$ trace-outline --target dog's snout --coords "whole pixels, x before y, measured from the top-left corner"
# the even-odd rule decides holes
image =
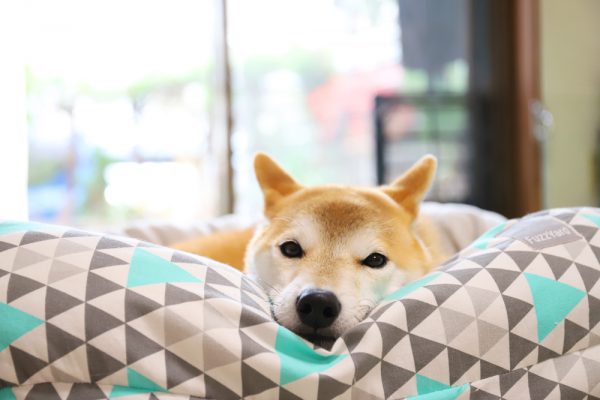
[[[340,313],[341,309],[341,304],[335,294],[330,291],[319,289],[306,289],[301,292],[296,301],[296,311],[301,321],[306,325],[315,329],[324,328],[330,326],[336,319]]]

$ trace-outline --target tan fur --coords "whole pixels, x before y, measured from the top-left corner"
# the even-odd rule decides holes
[[[254,229],[227,232],[196,239],[174,246],[178,249],[203,255],[231,265],[253,276],[266,285],[274,303],[274,315],[279,322],[298,332],[303,333],[291,307],[298,291],[307,286],[332,289],[341,299],[342,308],[348,315],[341,315],[338,322],[323,334],[335,336],[355,322],[361,319],[382,295],[400,285],[425,274],[444,257],[438,250],[436,232],[424,219],[418,218],[419,206],[431,183],[436,169],[436,160],[431,156],[424,157],[392,184],[378,188],[367,188],[333,185],[305,187],[298,183],[274,161],[264,154],[258,154],[255,159],[255,172],[264,196],[266,222]],[[304,257],[293,259],[282,256],[278,247],[289,239],[300,243],[305,252]],[[372,252],[384,253],[392,266],[381,270],[367,267],[361,263]]]
[[[247,246],[254,233],[254,228],[243,229],[219,232],[203,236],[173,245],[172,247],[185,252],[201,255],[232,266],[241,271],[244,269],[244,258]]]

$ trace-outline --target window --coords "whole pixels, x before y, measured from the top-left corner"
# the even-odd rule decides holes
[[[31,219],[73,224],[106,224],[137,218],[196,218],[215,215],[215,195],[210,190],[210,110],[214,95],[211,77],[214,72],[213,55],[213,10],[210,2],[191,0],[176,0],[167,2],[123,1],[28,0],[26,56],[29,133],[29,206]]]
[[[390,180],[426,151],[436,153],[441,159],[441,178],[432,194],[434,199],[457,200],[464,197],[465,171],[454,167],[465,151],[467,68],[466,57],[466,0],[442,2],[419,0],[309,0],[301,2],[289,0],[227,0],[227,13],[219,14],[221,3],[198,0],[102,2],[28,0],[29,16],[26,66],[27,70],[30,152],[29,201],[31,219],[73,224],[106,224],[139,218],[193,219],[214,216],[222,209],[220,193],[229,183],[220,178],[214,144],[223,141],[222,135],[231,135],[234,212],[256,214],[261,208],[261,198],[250,167],[256,150],[270,153],[304,184],[334,183],[367,185]],[[229,102],[233,126],[230,132],[220,130],[215,109],[223,99]],[[229,67],[232,93],[224,94],[214,81]],[[226,45],[230,65],[220,62],[213,47]],[[376,136],[388,144],[385,152],[377,151]],[[375,119],[383,121],[376,135]],[[382,103],[375,114],[375,98]],[[227,32],[221,29],[227,16]]]

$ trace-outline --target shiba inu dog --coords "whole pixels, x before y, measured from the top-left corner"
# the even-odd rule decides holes
[[[442,256],[436,249],[435,233],[418,217],[420,204],[433,179],[436,168],[436,158],[426,155],[390,185],[374,188],[329,185],[306,187],[298,183],[280,166],[265,154],[257,154],[254,163],[256,176],[264,196],[264,222],[255,228],[241,231],[225,232],[179,244],[176,248],[210,257],[228,263],[243,270],[262,284],[271,299],[273,315],[280,324],[305,337],[336,337],[363,319],[381,298],[408,282],[425,274],[440,261]]]

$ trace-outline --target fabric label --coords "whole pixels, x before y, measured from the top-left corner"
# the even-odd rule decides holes
[[[538,250],[558,245],[564,244],[583,239],[571,226],[561,221],[548,216],[541,217],[527,218],[502,232],[500,236],[507,236],[525,243],[531,247]]]

